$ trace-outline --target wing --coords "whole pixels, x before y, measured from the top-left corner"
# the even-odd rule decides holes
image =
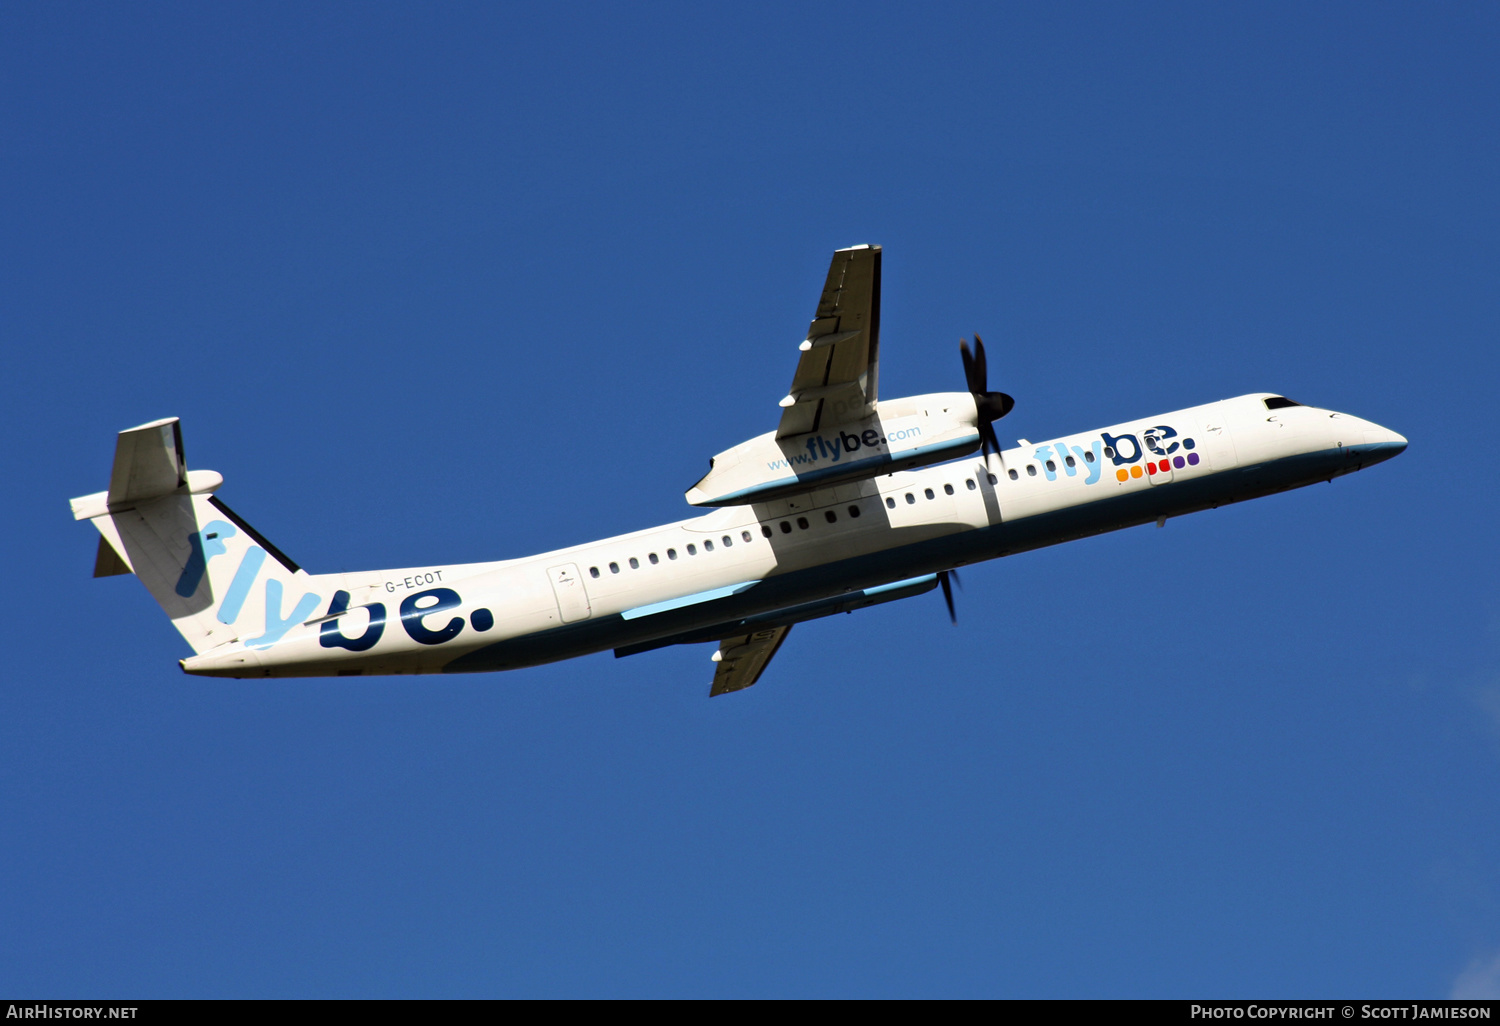
[[[870,415],[877,398],[881,247],[866,245],[835,251],[819,304],[801,347],[801,355],[788,395],[780,402],[784,410],[777,432],[778,439],[804,433]]]
[[[786,625],[722,639],[714,658],[717,665],[711,690],[710,697],[744,689],[756,683],[759,677],[784,640],[792,626]]]

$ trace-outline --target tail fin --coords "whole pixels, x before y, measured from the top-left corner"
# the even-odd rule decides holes
[[[135,572],[197,654],[243,637],[249,645],[274,643],[292,627],[312,616],[320,599],[305,588],[310,576],[212,494],[224,481],[216,472],[186,470],[178,418],[169,418],[120,432],[108,491],[71,500],[75,519],[89,519],[102,534],[94,576]],[[245,603],[253,583],[266,578],[264,617]],[[285,595],[292,596],[293,608],[283,617]]]

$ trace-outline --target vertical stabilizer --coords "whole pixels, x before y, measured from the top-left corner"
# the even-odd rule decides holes
[[[187,471],[178,419],[171,418],[120,432],[108,491],[71,500],[75,518],[90,520],[102,535],[94,576],[133,572],[141,580],[197,654],[238,639],[253,648],[271,644],[312,615],[322,598],[311,590],[311,577],[213,494],[223,477],[210,471]]]

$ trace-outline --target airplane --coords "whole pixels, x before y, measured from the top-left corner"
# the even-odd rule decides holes
[[[1301,404],[1276,393],[1255,393],[1002,450],[993,425],[1015,406],[1010,395],[989,390],[984,343],[960,344],[966,390],[879,400],[881,247],[868,245],[836,250],[775,429],[718,454],[684,497],[707,512],[690,519],[523,558],[334,574],[310,574],[220,499],[221,474],[187,468],[178,418],[159,420],[119,432],[108,490],[71,500],[73,515],[100,530],[94,576],[135,573],[166,612],[195,654],[178,662],[189,675],[240,678],[482,672],[518,669],[612,649],[618,658],[670,645],[717,642],[711,697],[751,687],[798,623],[941,589],[954,618],[952,583],[957,567],[1301,487],[1354,472],[1399,455],[1408,439],[1369,420]]]

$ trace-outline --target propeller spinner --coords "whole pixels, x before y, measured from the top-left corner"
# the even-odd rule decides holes
[[[987,387],[987,360],[981,337],[975,332],[973,354],[969,349],[967,340],[961,340],[961,353],[967,386],[974,397],[978,414],[978,428],[981,438],[981,454],[986,460],[990,452],[1000,453],[1000,446],[993,427],[993,422],[1005,416],[1016,405],[1014,400],[1009,394],[989,391]]]

